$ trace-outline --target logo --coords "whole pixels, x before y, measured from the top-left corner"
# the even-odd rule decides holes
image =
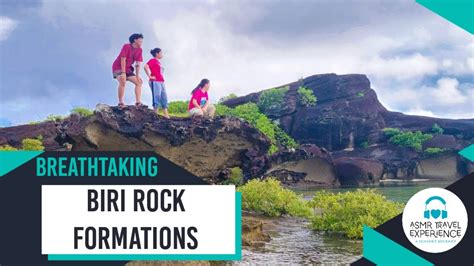
[[[432,196],[426,201],[425,206],[424,216],[426,219],[430,219],[430,217],[437,219],[440,215],[441,213],[441,218],[443,219],[447,218],[446,202],[442,197],[438,196]],[[428,204],[432,201],[435,201],[433,200],[437,200],[441,202],[444,206],[444,210],[434,209],[430,209],[432,210],[427,209]]]
[[[428,188],[417,193],[408,201],[404,209],[402,220],[403,229],[406,236],[415,247],[426,252],[435,253],[439,253],[444,252],[453,248],[461,241],[466,231],[468,224],[468,219],[467,212],[463,203],[455,194],[448,190],[440,188]]]

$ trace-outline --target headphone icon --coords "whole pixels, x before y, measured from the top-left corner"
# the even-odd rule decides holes
[[[433,196],[429,198],[428,198],[425,204],[424,218],[428,219],[431,217],[435,218],[435,219],[439,217],[439,214],[438,214],[432,215],[434,214],[429,212],[432,211],[437,211],[435,210],[429,210],[428,211],[427,206],[431,201],[436,200],[440,201],[444,206],[444,210],[441,210],[441,218],[443,219],[447,218],[448,212],[447,214],[446,206],[446,202],[442,197],[438,196]],[[439,210],[437,210],[438,212],[439,213]]]

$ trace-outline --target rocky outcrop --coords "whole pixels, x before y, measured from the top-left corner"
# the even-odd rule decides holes
[[[260,247],[262,246],[271,239],[270,235],[264,231],[264,220],[252,215],[244,215],[242,218],[242,245],[246,247]]]
[[[55,139],[58,134],[57,123],[52,121],[49,121],[41,123],[22,125],[4,128],[0,128],[0,146],[9,145],[15,147],[21,147],[21,141],[26,138],[36,138],[41,137],[43,140],[43,145],[49,150],[62,150],[65,148],[58,143]]]
[[[451,154],[444,154],[444,155],[428,158],[421,159],[416,166],[415,172],[417,178],[426,179],[437,179],[458,178],[462,177],[464,171],[458,168],[461,164],[457,155]]]
[[[456,139],[469,141],[474,138],[474,119],[445,119],[406,115],[401,113],[388,111],[379,101],[375,92],[370,86],[370,82],[365,75],[355,74],[346,75],[326,74],[309,76],[299,81],[281,86],[288,86],[289,90],[285,98],[284,108],[278,113],[273,112],[268,115],[277,120],[284,130],[301,143],[312,143],[332,151],[356,148],[362,143],[374,144],[386,142],[382,130],[388,127],[393,127],[408,130],[419,130],[427,133],[435,123],[444,129],[445,134],[456,136]],[[311,89],[318,100],[316,106],[303,106],[299,104],[297,90],[301,86]],[[233,107],[248,102],[258,102],[260,92],[227,100],[223,104]]]
[[[245,168],[254,160],[253,156],[257,158],[266,154],[269,146],[269,140],[250,124],[240,119],[232,117],[220,117],[213,120],[184,118],[177,118],[169,120],[160,118],[150,109],[138,108],[131,106],[122,110],[118,108],[105,105],[98,105],[93,115],[89,117],[72,116],[56,124],[48,122],[40,125],[28,125],[12,128],[0,129],[0,136],[5,144],[16,145],[20,139],[27,137],[34,137],[41,133],[44,139],[49,141],[45,144],[46,150],[64,149],[64,145],[69,146],[72,151],[154,151],[198,176],[211,179],[217,177],[220,170],[230,167],[242,167],[246,172],[250,172],[251,168]],[[15,134],[11,132],[19,132],[22,134]],[[53,138],[55,143],[51,142]]]
[[[234,167],[242,168],[245,180],[256,177],[275,177],[287,186],[326,186],[375,183],[382,179],[413,179],[417,178],[440,179],[450,179],[457,178],[473,171],[474,165],[458,156],[456,152],[474,142],[474,119],[444,119],[407,115],[389,111],[380,103],[366,76],[357,74],[343,75],[324,74],[311,76],[286,85],[289,89],[285,96],[284,103],[280,109],[272,109],[266,114],[301,144],[298,149],[282,150],[271,156],[267,155],[269,140],[250,124],[237,118],[219,117],[213,120],[194,120],[186,118],[161,119],[148,109],[130,106],[122,110],[115,107],[100,105],[91,117],[71,116],[59,122],[45,122],[39,124],[0,128],[0,146],[8,144],[19,148],[23,139],[41,136],[46,150],[134,150],[155,151],[198,176],[210,179],[225,179],[227,169]],[[441,148],[441,153],[429,154],[390,144],[382,129],[389,127],[429,133],[436,122],[445,132],[423,143],[423,150],[430,148]],[[316,106],[305,106],[300,104],[298,90],[302,86],[311,89],[318,99]],[[258,102],[261,91],[228,100],[223,104],[232,107],[249,102]]]
[[[284,184],[288,186],[306,186],[333,186],[338,184],[338,182],[332,158],[329,152],[312,144],[302,144],[298,149],[284,150],[280,151],[270,157],[270,166],[264,174],[265,177],[273,177],[278,179]]]
[[[354,169],[359,176],[352,183],[371,183],[383,178],[433,178],[437,177],[454,178],[467,174],[472,167],[460,158],[455,159],[451,158],[444,166],[450,168],[440,172],[439,176],[434,174],[436,170],[430,162],[434,161],[437,156],[444,156],[448,153],[457,158],[457,151],[473,143],[474,137],[474,119],[445,119],[406,115],[401,113],[388,111],[378,100],[375,91],[370,87],[370,83],[366,75],[352,74],[348,75],[322,74],[308,77],[299,81],[283,85],[288,86],[289,90],[285,97],[285,101],[280,111],[266,113],[273,119],[290,135],[301,143],[311,143],[330,151],[334,158],[346,157],[346,159],[338,159],[335,167],[339,179],[351,179],[346,173],[346,169]],[[434,147],[445,149],[443,153],[435,155],[426,155],[409,148],[397,147],[390,145],[382,129],[391,127],[414,131],[430,132],[435,123],[444,129],[444,135],[434,135],[433,139],[424,143],[423,149]],[[298,100],[298,89],[302,86],[311,89],[318,100],[316,106],[302,106]],[[261,91],[244,96],[227,100],[223,104],[232,107],[248,102],[258,102]],[[298,179],[303,177],[300,172],[287,169],[279,173],[281,178]],[[383,165],[383,172],[379,171]]]
[[[384,171],[384,165],[380,161],[362,158],[354,157],[340,157],[335,160],[335,166],[337,170],[337,176],[340,183],[344,186],[357,186],[367,184],[373,184],[379,182],[383,175]]]

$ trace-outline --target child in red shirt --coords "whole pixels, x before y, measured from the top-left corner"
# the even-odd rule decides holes
[[[162,52],[160,48],[155,48],[149,52],[154,57],[145,64],[144,68],[146,73],[149,78],[149,84],[151,89],[153,106],[154,110],[158,113],[160,106],[163,110],[164,117],[169,118],[168,109],[168,102],[166,90],[164,84],[163,69],[159,60],[162,58]]]
[[[188,107],[188,111],[191,116],[202,116],[210,118],[214,118],[215,109],[214,105],[209,102],[208,91],[210,87],[210,83],[208,79],[202,79],[198,86],[191,92],[192,96]]]
[[[139,74],[140,67],[140,63],[143,61],[142,56],[142,51],[141,47],[143,42],[143,35],[135,33],[129,37],[129,43],[124,45],[123,46],[120,53],[114,61],[112,66],[113,78],[118,80],[119,84],[118,89],[118,99],[119,101],[118,106],[121,108],[125,107],[124,98],[126,81],[132,82],[135,86],[136,106],[146,106],[141,103],[141,92],[142,80]],[[134,67],[132,66],[135,62],[135,74],[134,71]]]

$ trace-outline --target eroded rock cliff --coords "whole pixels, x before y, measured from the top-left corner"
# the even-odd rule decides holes
[[[272,119],[301,144],[297,149],[281,150],[270,156],[266,153],[271,143],[264,135],[247,122],[234,117],[218,117],[213,120],[182,118],[164,119],[159,117],[150,109],[131,106],[121,109],[104,105],[98,105],[93,115],[88,117],[73,115],[59,122],[45,122],[37,124],[0,128],[0,145],[20,146],[23,139],[41,136],[46,150],[72,150],[82,151],[97,150],[110,151],[143,150],[156,152],[197,175],[210,180],[218,180],[222,173],[232,167],[242,167],[245,179],[273,176],[290,186],[327,186],[373,184],[385,179],[412,179],[416,178],[431,179],[455,179],[473,171],[474,165],[456,154],[459,150],[473,143],[474,137],[474,119],[444,119],[407,115],[389,111],[380,103],[366,76],[357,74],[347,75],[325,74],[310,77],[289,84],[282,108],[266,113]],[[404,130],[429,132],[435,123],[443,128],[444,132],[423,143],[422,151],[428,148],[440,148],[442,152],[435,154],[428,154],[408,148],[390,144],[382,129],[390,127]],[[303,87],[311,89],[318,99],[316,106],[303,106],[298,100],[298,88]],[[258,102],[261,91],[228,100],[223,103],[231,107],[250,102]]]

